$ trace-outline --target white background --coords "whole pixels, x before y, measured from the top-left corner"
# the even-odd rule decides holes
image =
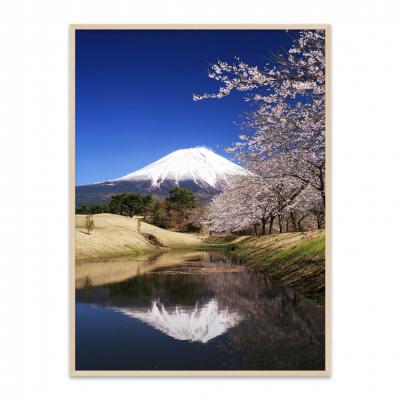
[[[338,399],[342,398],[385,399],[399,398],[398,378],[400,349],[399,306],[399,205],[399,65],[398,12],[395,1],[332,1],[312,0],[276,1],[176,1],[71,0],[67,1],[43,0],[28,1],[2,0],[0,14],[0,125],[0,189],[0,261],[1,265],[0,286],[0,393],[3,399],[107,399],[134,398],[209,399],[217,397],[240,399],[264,398],[293,399]],[[318,379],[270,379],[85,379],[68,377],[68,141],[68,27],[72,23],[332,23],[333,143],[333,377]]]

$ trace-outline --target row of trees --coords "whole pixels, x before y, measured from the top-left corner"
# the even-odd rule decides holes
[[[89,214],[110,213],[122,215],[131,217],[136,216],[143,216],[145,220],[157,226],[164,228],[175,228],[183,230],[193,230],[198,228],[198,212],[199,206],[197,203],[194,193],[187,189],[175,187],[170,192],[167,198],[163,199],[153,199],[151,195],[142,195],[138,193],[124,193],[112,195],[108,204],[104,205],[92,205],[79,207],[76,211],[77,214]]]
[[[209,206],[203,221],[208,225],[211,230],[219,232],[237,232],[246,231],[250,228],[257,234],[272,234],[275,230],[280,232],[301,231],[312,228],[322,228],[324,223],[324,211],[321,201],[313,190],[306,185],[297,185],[295,181],[290,181],[290,179],[280,180],[265,179],[255,175],[246,177],[238,177],[231,181],[229,186],[220,194],[213,198]]]
[[[325,208],[325,34],[323,30],[310,30],[301,32],[293,41],[292,47],[284,54],[272,56],[271,62],[262,67],[251,66],[237,58],[233,65],[220,60],[212,66],[209,76],[220,83],[219,92],[211,94],[195,95],[193,100],[202,100],[210,98],[223,98],[235,90],[247,93],[246,100],[253,102],[255,109],[247,115],[242,124],[243,133],[237,143],[227,150],[253,174],[246,177],[236,178],[223,193],[215,197],[210,205],[206,220],[212,229],[218,231],[239,231],[260,225],[262,234],[266,234],[266,225],[271,233],[274,225],[281,231],[287,230],[302,230],[304,221],[313,217],[313,227],[321,228],[324,224]]]

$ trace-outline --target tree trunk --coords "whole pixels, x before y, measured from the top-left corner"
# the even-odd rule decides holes
[[[291,211],[290,214],[291,221],[293,230],[293,232],[296,232],[297,230],[297,226],[296,219],[295,215],[293,211]]]
[[[269,225],[269,234],[272,234],[273,224],[275,217],[275,216],[272,217],[271,215]]]
[[[254,233],[257,238],[257,224],[252,225],[254,226]]]
[[[283,231],[283,217],[281,214],[278,216],[279,226],[279,232],[282,233]]]
[[[265,219],[263,219],[261,220],[262,224],[262,230],[261,234],[263,237],[266,233],[266,224],[267,220]]]
[[[301,223],[307,216],[307,214],[303,216],[298,220],[297,224],[298,226],[298,230],[301,232],[303,232],[302,225],[301,227]]]
[[[300,232],[304,232],[302,231],[301,222],[303,220],[300,219],[297,224],[298,226],[298,231]]]
[[[318,215],[316,216],[317,224],[317,229],[321,229],[321,223],[320,216]]]
[[[319,169],[320,191],[321,191],[321,198],[322,196],[324,211],[325,209],[325,187],[324,176],[323,169],[321,166]]]

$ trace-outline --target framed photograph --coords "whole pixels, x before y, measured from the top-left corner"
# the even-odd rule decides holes
[[[70,277],[70,375],[81,376],[330,376],[330,306],[329,223],[330,193],[329,170],[329,82],[330,26],[324,25],[73,25],[70,29],[70,192],[71,250]]]

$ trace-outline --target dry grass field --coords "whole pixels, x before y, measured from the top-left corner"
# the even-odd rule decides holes
[[[143,222],[139,222],[138,218],[133,218],[112,214],[97,214],[93,216],[95,228],[88,235],[84,225],[85,219],[85,215],[76,215],[75,220],[75,260],[81,260],[102,259],[119,256],[130,255],[138,255],[153,251],[160,246],[170,248],[177,248],[194,247],[199,245],[203,242],[197,235],[168,231]]]

